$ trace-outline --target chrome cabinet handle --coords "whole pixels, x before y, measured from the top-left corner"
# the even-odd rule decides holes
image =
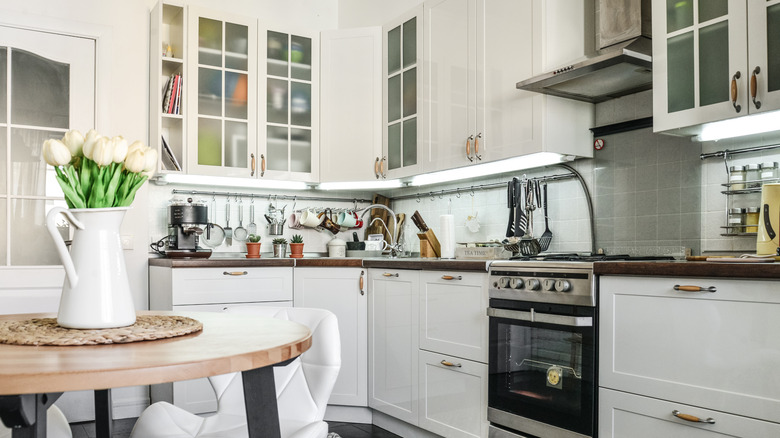
[[[691,415],[682,413],[677,410],[673,410],[672,415],[685,421],[702,423],[715,424],[715,420],[712,418],[708,418],[704,419]]]
[[[441,279],[446,280],[462,280],[462,276],[455,276],[447,275],[443,275],[441,278]]]
[[[706,292],[715,293],[717,290],[715,286],[705,287],[696,286],[692,285],[674,285],[673,289],[677,291],[696,292]]]
[[[475,139],[475,153],[474,155],[478,161],[482,161],[482,157],[479,153],[479,139],[482,138],[482,132],[478,133]]]
[[[376,179],[379,179],[380,175],[380,158],[378,157],[376,157],[374,165],[374,171]]]
[[[254,176],[255,175],[256,167],[256,158],[254,153],[252,153],[251,156],[251,171],[250,176]]]
[[[384,180],[385,178],[386,180],[387,174],[385,168],[385,163],[387,160],[386,156],[383,156],[381,161],[380,164],[380,174]]]
[[[397,273],[390,273],[386,272],[382,274],[385,277],[399,277],[399,274]]]
[[[261,154],[261,162],[260,171],[261,169],[260,176],[263,177],[266,170],[266,160],[264,154]]]
[[[440,363],[445,366],[450,367],[455,367],[459,368],[463,366],[459,363],[454,363],[444,360],[443,359]]]
[[[741,72],[737,71],[732,77],[731,86],[731,96],[732,104],[736,112],[739,113],[741,110],[741,105],[738,105],[737,102],[738,94],[737,79],[741,78]]]
[[[364,271],[361,271],[359,279],[359,283],[360,295],[365,295],[364,284]]]
[[[756,100],[757,96],[757,76],[761,71],[760,66],[756,66],[752,73],[751,78],[750,85],[750,89],[752,101],[756,109],[761,109],[761,102]]]
[[[470,135],[467,139],[466,144],[466,157],[471,163],[475,159],[471,157],[471,141],[474,140],[474,136]]]
[[[223,275],[228,276],[243,276],[248,275],[248,272],[246,271],[225,271],[224,270]]]

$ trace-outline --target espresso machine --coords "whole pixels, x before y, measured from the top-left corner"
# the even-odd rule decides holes
[[[174,199],[168,207],[168,237],[165,255],[169,257],[184,258],[209,258],[212,252],[210,249],[202,249],[198,247],[199,240],[205,229],[208,234],[208,208],[204,203],[194,202],[191,197],[184,201]]]

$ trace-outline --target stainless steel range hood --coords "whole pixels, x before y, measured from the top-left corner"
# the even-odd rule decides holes
[[[598,24],[597,45],[600,49],[594,54],[583,60],[531,78],[517,83],[517,88],[592,103],[597,103],[618,97],[647,90],[652,88],[652,46],[650,38],[650,0],[598,0],[596,15]]]

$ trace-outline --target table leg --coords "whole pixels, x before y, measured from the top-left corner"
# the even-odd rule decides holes
[[[96,434],[97,438],[111,438],[112,436],[113,423],[112,418],[112,410],[111,389],[105,389],[103,390],[95,390],[94,393]]]
[[[272,365],[242,372],[242,377],[247,418],[249,438],[281,438],[273,369]]]
[[[0,396],[0,417],[5,425],[13,428],[12,435],[13,438],[45,438],[47,431],[47,410],[63,393],[44,393],[42,394],[28,394],[8,396]]]

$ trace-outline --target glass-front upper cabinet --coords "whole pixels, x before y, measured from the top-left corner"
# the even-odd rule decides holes
[[[701,124],[780,108],[780,10],[780,0],[691,0],[687,1],[669,0],[653,0],[653,43],[654,131],[678,130],[681,134],[698,133]]]
[[[256,20],[239,17],[229,17],[191,7],[189,11],[189,74],[187,90],[190,104],[190,115],[187,120],[189,137],[188,172],[194,174],[245,177],[254,177],[254,156],[256,152],[256,90],[257,78],[256,45],[257,39]]]
[[[418,173],[421,168],[422,135],[423,125],[420,119],[422,106],[422,41],[423,33],[421,27],[423,23],[422,5],[383,26],[383,49],[384,55],[383,78],[384,112],[383,123],[383,156],[376,159],[376,173],[383,178],[389,177],[396,178]]]
[[[290,179],[301,181],[317,181],[319,176],[319,81],[319,35],[312,32],[288,32],[261,28],[258,36],[260,49],[259,118],[259,155],[256,169],[261,178],[285,180]]]

